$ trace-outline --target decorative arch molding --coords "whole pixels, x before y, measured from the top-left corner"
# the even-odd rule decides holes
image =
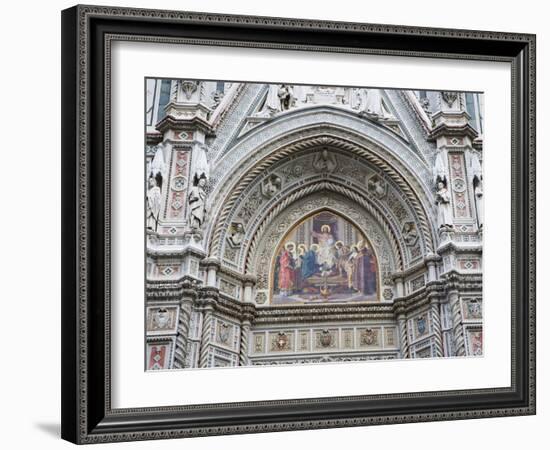
[[[397,256],[398,264],[401,269],[417,262],[420,257],[426,254],[425,237],[415,231],[416,238],[412,240],[403,238],[402,231],[405,222],[413,225],[415,230],[419,229],[417,225],[418,219],[412,207],[404,199],[400,198],[398,188],[374,168],[367,165],[361,158],[351,157],[349,153],[333,149],[326,154],[336,165],[331,173],[320,173],[313,168],[314,162],[323,154],[315,149],[309,149],[296,154],[291,158],[273,165],[245,189],[239,198],[233,211],[227,218],[224,226],[219,253],[211,255],[222,261],[226,261],[232,269],[243,272],[244,249],[257,242],[257,236],[268,221],[294,200],[323,189],[346,195],[369,210],[373,216],[382,226],[394,245],[394,252]],[[234,224],[241,224],[240,248],[235,248],[227,237]],[[264,184],[274,179],[279,180],[274,194],[265,199]],[[374,179],[381,184],[382,193],[374,191],[372,183]]]
[[[427,252],[433,252],[436,235],[432,219],[434,212],[428,194],[414,185],[416,178],[411,174],[407,177],[380,155],[356,143],[349,140],[349,133],[345,137],[338,134],[338,130],[334,130],[329,128],[302,138],[289,143],[272,146],[273,150],[259,153],[267,153],[265,157],[258,160],[253,158],[252,165],[245,164],[245,169],[237,170],[228,177],[227,182],[231,188],[212,193],[214,197],[212,203],[214,207],[211,213],[210,227],[206,234],[208,251],[209,255],[215,255],[220,253],[224,230],[227,220],[243,192],[253,182],[281,160],[291,157],[302,151],[326,147],[338,149],[363,158],[370,164],[390,179],[399,189],[402,194],[410,203],[418,220],[419,230],[424,238],[425,247]]]
[[[250,256],[253,252],[262,234],[271,221],[280,214],[290,205],[300,199],[317,193],[336,194],[346,197],[350,201],[355,203],[368,212],[373,222],[377,223],[387,240],[389,249],[394,257],[393,270],[404,270],[404,262],[408,260],[404,242],[400,235],[400,230],[397,222],[393,221],[367,193],[354,186],[349,186],[345,180],[333,179],[325,179],[322,175],[308,178],[303,184],[294,185],[292,189],[283,191],[262,207],[258,215],[248,222],[246,233],[242,241],[243,245],[235,254],[232,260],[231,268],[243,273],[250,272]],[[230,247],[224,233],[220,253],[214,255],[223,262],[227,262],[227,251]],[[231,215],[226,223],[231,223],[236,215]]]
[[[211,176],[213,184],[217,187],[222,186],[226,183],[228,171],[242,165],[251,154],[257,158],[263,151],[264,147],[274,144],[293,141],[301,134],[306,134],[308,130],[313,129],[317,130],[325,128],[342,131],[344,136],[349,134],[354,136],[353,141],[366,143],[374,151],[383,149],[384,154],[389,155],[399,162],[411,173],[415,173],[417,178],[423,182],[425,188],[431,177],[431,170],[422,153],[404,139],[377,122],[360,116],[354,112],[333,106],[324,105],[297,109],[285,112],[261,124],[256,126],[235,142],[230,149],[226,149],[223,156],[218,153],[211,162],[213,169]]]
[[[381,238],[375,241],[380,250],[384,246],[389,256],[389,271],[403,270],[403,257],[404,249],[400,243],[395,230],[384,218],[383,214],[367,200],[364,196],[352,189],[334,181],[323,181],[318,183],[314,182],[304,186],[287,196],[264,216],[256,228],[249,231],[251,238],[241,252],[245,273],[250,273],[253,268],[253,257],[260,242],[270,223],[280,215],[285,214],[287,209],[300,200],[316,196],[321,197],[329,194],[336,194],[342,206],[357,205],[365,215],[371,219],[371,224],[378,229],[376,234]],[[351,222],[357,222],[357,219],[352,217]],[[327,204],[334,203],[327,200]],[[336,209],[337,204],[332,207]],[[334,211],[339,215],[339,211]]]

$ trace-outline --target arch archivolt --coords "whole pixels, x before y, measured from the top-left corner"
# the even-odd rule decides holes
[[[431,178],[431,168],[426,163],[425,159],[403,139],[385,127],[370,120],[359,117],[354,113],[330,106],[320,106],[311,108],[298,109],[271,119],[256,127],[232,145],[231,149],[226,151],[221,159],[220,155],[214,156],[211,182],[219,188],[224,188],[236,167],[244,167],[251,161],[258,160],[268,154],[272,153],[274,149],[289,145],[294,142],[318,135],[328,129],[331,133],[361,144],[376,153],[385,155],[390,163],[397,167],[401,166],[406,167],[408,171],[415,174],[416,181],[425,188]]]
[[[405,222],[413,223],[416,230],[420,229],[418,217],[410,201],[402,196],[397,185],[382,172],[368,164],[363,158],[338,149],[326,149],[309,148],[276,163],[242,190],[231,213],[227,215],[221,227],[220,245],[217,253],[209,253],[219,259],[227,266],[242,273],[252,272],[251,259],[264,232],[271,222],[290,205],[302,198],[321,192],[328,196],[336,194],[363,209],[373,223],[377,224],[388,242],[386,248],[390,250],[392,255],[391,271],[403,270],[426,252],[426,237],[417,231],[417,239],[413,242],[405,241],[402,231]],[[238,246],[232,245],[230,235],[236,224],[242,225],[243,235]],[[329,168],[323,171],[319,164],[325,156]],[[379,190],[377,194],[373,180],[379,183]]]
[[[393,228],[384,218],[383,214],[360,194],[349,187],[337,182],[317,180],[299,188],[289,195],[284,196],[284,199],[264,214],[259,215],[258,220],[252,222],[242,247],[236,258],[237,268],[253,274],[254,268],[254,260],[263,237],[273,222],[280,216],[288,215],[288,208],[293,207],[299,201],[304,200],[302,207],[306,216],[310,211],[311,205],[323,205],[327,208],[332,208],[336,213],[341,214],[343,210],[348,210],[347,216],[355,223],[363,223],[356,216],[360,214],[369,218],[368,224],[361,226],[368,238],[373,240],[377,248],[377,253],[386,255],[385,261],[388,271],[394,271],[403,268],[403,250]],[[288,230],[279,229],[283,234]],[[373,233],[372,237],[368,234],[369,230]],[[299,213],[295,209],[294,216]],[[224,256],[224,262],[229,262]]]
[[[292,166],[290,171],[286,168],[289,178],[293,174],[298,183],[305,183],[304,173],[299,173],[296,162],[300,155],[309,152],[314,156],[324,149],[333,154],[348,155],[354,163],[347,172],[328,171],[324,173],[329,177],[346,176],[349,184],[362,185],[361,190],[366,191],[364,175],[360,175],[357,168],[359,164],[370,167],[372,173],[376,173],[385,180],[392,189],[388,191],[388,197],[377,203],[392,203],[396,210],[403,209],[411,211],[411,219],[417,227],[424,253],[432,252],[434,247],[434,232],[432,222],[428,217],[433,214],[431,203],[411,173],[408,177],[402,173],[407,171],[402,167],[397,168],[378,154],[349,140],[349,133],[345,138],[332,130],[317,131],[313,136],[301,137],[289,143],[267,146],[274,150],[263,158],[251,157],[250,164],[243,163],[239,168],[228,175],[224,183],[226,189],[219,189],[212,192],[210,227],[207,231],[207,244],[210,255],[221,257],[228,226],[239,205],[255,205],[263,208],[260,197],[247,197],[256,190],[260,181],[264,180],[278,167],[285,163]],[[403,212],[400,219],[404,220]],[[415,255],[420,256],[418,250]],[[244,201],[248,198],[253,201]]]

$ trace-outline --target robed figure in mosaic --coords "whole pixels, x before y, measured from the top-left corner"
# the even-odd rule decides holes
[[[375,256],[361,231],[345,219],[331,212],[323,212],[306,219],[286,236],[275,255],[272,279],[273,303],[296,303],[330,301],[337,302],[360,301],[377,301],[377,265]]]

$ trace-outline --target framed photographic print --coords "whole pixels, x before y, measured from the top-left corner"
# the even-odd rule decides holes
[[[88,6],[76,6],[62,12],[63,153],[62,437],[76,443],[87,443],[535,414],[535,36],[522,34]]]

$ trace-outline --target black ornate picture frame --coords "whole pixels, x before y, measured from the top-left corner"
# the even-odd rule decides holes
[[[524,34],[291,19],[91,6],[76,6],[62,12],[62,437],[76,444],[354,426],[535,414],[535,35]],[[359,54],[506,62],[511,64],[512,82],[512,174],[512,261],[511,386],[500,388],[315,398],[126,409],[113,409],[111,403],[111,377],[112,363],[110,350],[111,320],[111,212],[110,97],[111,44],[116,41],[177,43]]]

